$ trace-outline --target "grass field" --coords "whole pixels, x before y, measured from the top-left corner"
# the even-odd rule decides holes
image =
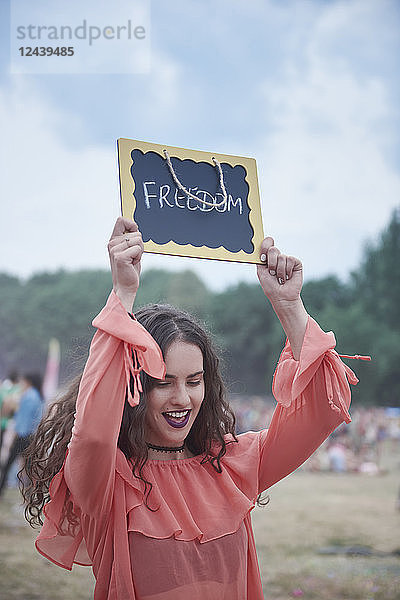
[[[363,545],[386,554],[400,548],[400,512],[395,507],[396,497],[400,483],[400,453],[394,455],[387,446],[383,464],[387,472],[381,476],[323,474],[298,472],[276,485],[270,492],[270,503],[264,508],[257,508],[252,512],[265,595],[268,600],[286,600],[297,597],[319,600],[400,600],[400,555],[371,556],[325,555],[317,553],[320,548],[334,546]],[[53,565],[34,551],[33,542],[36,534],[22,521],[17,490],[8,490],[0,504],[0,600],[88,600],[93,597],[93,580],[90,569],[76,566],[71,573]]]

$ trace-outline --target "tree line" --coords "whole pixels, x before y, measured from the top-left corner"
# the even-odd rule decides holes
[[[347,354],[370,354],[373,360],[369,362],[346,360],[360,378],[360,383],[352,390],[355,403],[400,406],[400,208],[394,213],[377,241],[366,245],[362,261],[357,270],[344,282],[334,275],[306,282],[301,293],[307,309],[325,330],[333,330],[338,341],[337,352]],[[25,281],[5,273],[0,273],[0,377],[5,377],[9,371],[15,368],[22,372],[29,370],[44,371],[49,339],[55,336],[61,344],[61,380],[65,381],[83,367],[93,332],[91,321],[104,304],[111,288],[111,276],[107,270],[82,270],[74,272],[61,270],[51,273],[37,273]],[[138,305],[154,302],[170,303],[195,314],[211,331],[223,357],[223,368],[229,392],[245,395],[269,395],[273,372],[285,338],[282,329],[258,284],[239,283],[220,292],[213,292],[192,271],[172,272],[153,269],[143,273],[137,300]]]

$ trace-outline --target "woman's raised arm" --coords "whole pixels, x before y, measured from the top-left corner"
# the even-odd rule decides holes
[[[348,410],[351,398],[349,384],[358,383],[354,373],[343,363],[334,349],[336,341],[332,332],[325,333],[307,313],[300,297],[302,285],[302,264],[297,258],[281,254],[275,246],[272,238],[265,238],[260,249],[261,260],[264,264],[257,267],[258,276],[264,292],[270,301],[286,333],[288,339],[274,375],[273,392],[278,403],[269,430],[262,433],[261,454],[259,472],[259,491],[265,490],[300,466],[341,422],[351,422]]]
[[[278,317],[289,340],[294,358],[298,360],[303,341],[308,319],[308,315],[301,300],[300,293],[302,288],[303,276],[302,264],[299,259],[281,253],[274,243],[273,238],[268,237],[263,240],[260,250],[260,256],[264,265],[257,265],[257,274],[262,288]]]
[[[126,397],[132,406],[139,402],[140,383],[139,374],[142,368],[152,376],[162,378],[164,374],[164,365],[161,351],[152,337],[136,320],[132,320],[128,314],[131,310],[139,284],[140,262],[143,250],[141,235],[135,223],[126,219],[118,218],[109,243],[109,250],[113,282],[113,290],[104,308],[92,323],[98,330],[95,334],[80,385],[76,407],[76,415],[65,466],[65,479],[75,501],[84,513],[90,514],[108,511],[111,505],[115,475],[117,444]],[[134,392],[130,396],[130,381],[133,376]]]
[[[115,292],[128,312],[131,312],[139,285],[141,266],[141,259],[143,252],[143,244],[142,237],[135,222],[125,218],[119,217],[116,222],[108,246],[113,284],[113,288]]]

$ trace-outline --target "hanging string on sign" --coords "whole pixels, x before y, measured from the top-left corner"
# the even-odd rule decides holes
[[[213,156],[212,159],[218,172],[219,176],[219,182],[223,197],[222,201],[218,203],[213,203],[200,198],[192,193],[187,189],[183,185],[179,180],[175,172],[169,155],[166,149],[164,149],[163,152],[166,159],[169,170],[174,181],[179,190],[180,190],[188,197],[198,202],[208,206],[215,207],[223,206],[222,205],[227,202],[228,197],[224,182],[222,169],[219,161]]]

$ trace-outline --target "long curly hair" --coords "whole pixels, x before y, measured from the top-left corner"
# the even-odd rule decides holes
[[[187,448],[195,455],[204,454],[203,462],[209,461],[218,473],[222,472],[221,459],[225,455],[227,444],[238,441],[235,434],[235,417],[226,399],[225,389],[220,370],[220,362],[210,335],[202,325],[191,315],[170,305],[158,304],[151,304],[138,309],[135,313],[136,319],[152,336],[158,344],[164,357],[171,344],[177,341],[193,344],[199,347],[203,355],[205,394],[200,410],[185,441]],[[52,479],[62,466],[71,436],[81,375],[72,381],[66,392],[49,407],[25,453],[25,464],[19,475],[21,491],[25,502],[25,517],[31,526],[43,525],[42,511],[49,498],[49,487]],[[117,445],[132,466],[132,473],[145,484],[145,504],[151,510],[158,510],[149,505],[149,496],[153,484],[144,477],[143,470],[148,458],[148,450],[145,439],[146,395],[155,385],[155,381],[142,370],[141,374],[143,391],[138,405],[133,407],[128,402],[126,397]],[[75,518],[71,505],[65,510],[69,523],[73,526]],[[229,441],[225,439],[226,434],[231,434]]]

